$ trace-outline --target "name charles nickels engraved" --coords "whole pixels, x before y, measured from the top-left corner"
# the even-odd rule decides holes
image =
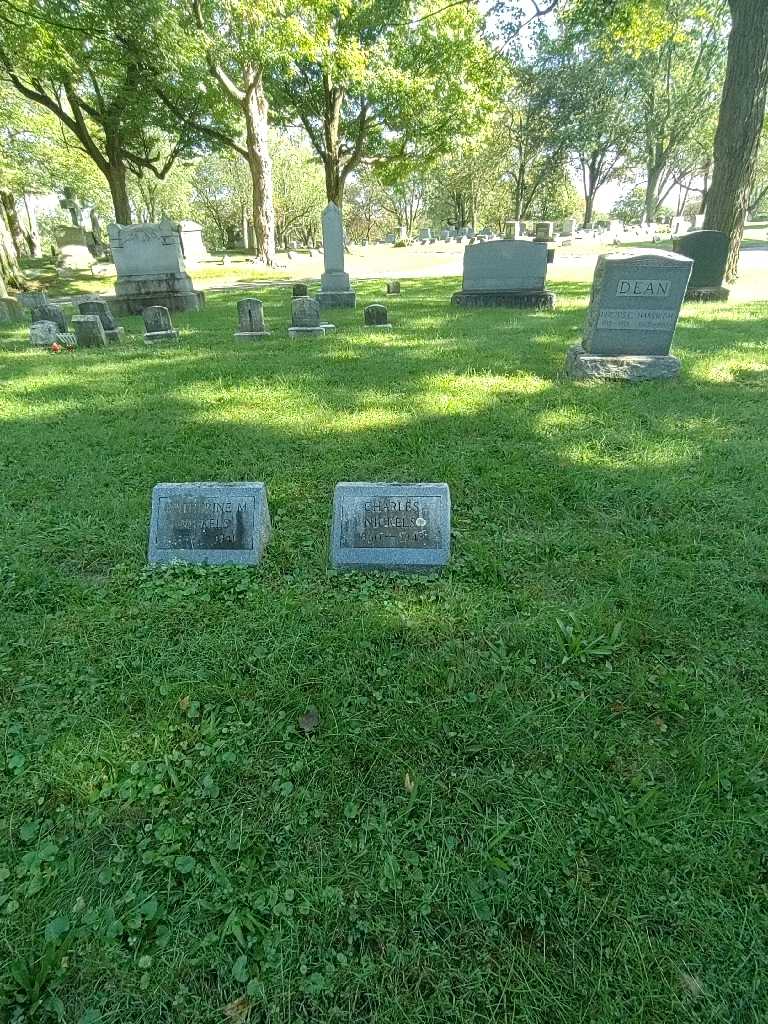
[[[341,512],[342,523],[341,540],[342,546],[357,548],[389,547],[394,548],[439,548],[441,541],[438,511],[439,498],[422,498],[414,496],[395,498],[380,496],[365,500],[343,501]]]

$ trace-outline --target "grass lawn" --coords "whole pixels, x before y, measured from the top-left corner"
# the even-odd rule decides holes
[[[686,307],[674,344],[685,368],[679,381],[631,386],[570,383],[561,374],[566,349],[580,337],[589,283],[555,281],[555,313],[452,309],[450,280],[418,280],[387,302],[397,331],[365,333],[361,311],[334,311],[338,334],[304,343],[287,340],[289,288],[261,292],[274,335],[259,345],[233,341],[236,293],[211,295],[204,313],[173,316],[183,335],[178,346],[145,349],[134,317],[123,345],[59,356],[27,348],[25,328],[0,335],[3,562],[0,661],[0,994],[9,1021],[205,1024],[220,1021],[514,1024],[764,1022],[768,1016],[768,657],[768,331],[763,303]],[[448,481],[454,502],[454,558],[441,578],[338,575],[327,569],[332,490],[341,479]],[[157,481],[266,480],[275,534],[259,569],[145,568],[150,491]],[[300,735],[296,721],[313,704],[322,718],[313,736]],[[381,284],[360,284],[358,305],[382,296]]]

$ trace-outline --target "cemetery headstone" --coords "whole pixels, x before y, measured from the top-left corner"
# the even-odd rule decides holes
[[[419,571],[438,569],[447,564],[450,556],[451,500],[447,483],[415,483],[340,482],[335,489],[331,544],[331,565],[340,569]]]
[[[56,228],[55,233],[56,242],[59,254],[58,259],[60,266],[67,270],[76,270],[89,269],[94,261],[93,255],[88,247],[86,233],[82,226],[72,226]]]
[[[63,309],[58,305],[46,299],[43,303],[31,309],[30,313],[32,322],[43,321],[54,321],[58,326],[59,330],[63,331],[67,331],[67,316]]]
[[[333,203],[329,203],[323,211],[322,220],[324,263],[324,272],[321,278],[321,287],[317,297],[322,308],[334,308],[338,307],[355,308],[356,296],[350,286],[349,275],[344,272],[344,238],[342,216],[340,209]]]
[[[271,527],[266,488],[263,482],[196,482],[192,483],[160,483],[153,488],[148,560],[152,564],[173,562],[254,565],[260,562],[271,532]]]
[[[264,320],[263,307],[262,301],[255,298],[245,298],[238,301],[237,305],[239,328],[233,336],[237,339],[251,339],[269,336],[270,332]]]
[[[440,232],[440,240],[445,241],[449,240],[451,236],[451,232],[447,229]]]
[[[694,260],[694,263],[685,298],[692,301],[726,301],[730,294],[729,289],[723,285],[728,255],[728,236],[723,232],[712,230],[701,230],[675,237],[672,241],[673,251]]]
[[[386,234],[384,242],[387,244],[394,244],[396,240],[396,235],[392,232]]]
[[[102,347],[106,345],[106,337],[100,317],[96,315],[77,315],[72,318],[72,327],[79,347]]]
[[[423,228],[420,232],[420,239],[423,241],[430,241],[432,237],[432,233],[430,228]]]
[[[392,325],[388,320],[388,314],[387,307],[379,303],[367,305],[364,310],[364,323],[366,327],[375,327],[373,328],[392,330]]]
[[[34,322],[30,325],[29,338],[30,345],[37,347],[43,347],[48,348],[51,344],[57,340],[57,335],[59,331],[59,325],[52,321],[40,320]]]
[[[308,295],[308,286],[303,283],[298,283],[293,285],[292,294],[294,298],[299,297],[303,297]]]
[[[565,218],[561,225],[561,234],[567,236],[571,237],[575,234],[577,226],[577,222],[575,218]]]
[[[670,355],[671,343],[693,264],[684,256],[652,250],[636,250],[630,253],[600,255],[596,266],[582,344],[569,349],[566,359],[566,374],[573,379],[592,378],[637,381],[677,376],[680,368],[680,360]]]
[[[316,300],[306,296],[293,299],[291,308],[292,316],[292,321],[288,331],[290,338],[324,336],[329,328],[334,329],[333,325],[321,323],[320,304]]]
[[[164,220],[158,223],[126,226],[110,224],[108,230],[112,254],[117,273],[116,294],[113,307],[118,314],[140,313],[149,306],[158,305],[174,311],[201,309],[204,302],[204,294],[194,290],[192,281],[186,271],[179,226],[176,222]]]
[[[194,262],[207,259],[209,255],[202,237],[203,226],[191,220],[181,220],[179,224],[181,243],[185,261]]]
[[[7,296],[0,296],[0,322],[12,322],[21,319],[24,314],[24,309],[17,299]]]
[[[547,247],[545,243],[523,240],[494,240],[467,248],[464,253],[462,290],[452,296],[452,304],[464,307],[491,307],[496,306],[520,308],[528,307],[552,309],[554,305],[555,296],[545,289],[547,261]]]
[[[124,334],[124,330],[116,321],[106,301],[101,298],[77,302],[78,313],[82,315],[96,315],[100,319],[107,341],[112,342],[121,340]]]
[[[554,240],[554,223],[550,221],[543,221],[535,223],[535,240],[546,242]]]
[[[46,291],[37,291],[35,292],[23,292],[19,294],[18,300],[23,308],[30,313],[34,310],[41,306],[46,305],[49,301]]]
[[[178,341],[178,331],[173,328],[168,308],[161,306],[149,306],[144,309],[142,313],[145,328],[144,339],[145,344],[149,345],[169,341]]]
[[[524,228],[520,221],[507,221],[505,224],[505,235],[506,239],[511,240],[522,238],[524,234]]]
[[[401,287],[399,281],[389,281],[386,286],[386,291],[388,295],[397,295],[401,294]]]

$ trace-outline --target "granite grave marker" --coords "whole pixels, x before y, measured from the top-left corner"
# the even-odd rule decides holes
[[[381,329],[392,330],[392,325],[388,320],[388,313],[386,305],[378,303],[365,306],[364,313],[364,323],[366,327],[371,327]]]
[[[102,347],[106,345],[107,340],[100,317],[96,315],[77,315],[72,317],[72,327],[79,347]]]
[[[194,290],[192,281],[186,271],[179,224],[168,219],[157,223],[125,226],[110,224],[108,230],[112,254],[117,274],[115,308],[119,313],[141,313],[147,306],[160,305],[172,311],[200,309],[204,302],[204,294]]]
[[[34,322],[30,325],[29,336],[29,344],[35,347],[43,347],[48,348],[51,344],[57,340],[57,335],[59,331],[59,325],[52,321],[40,320]]]
[[[322,216],[324,271],[321,277],[321,287],[317,297],[322,308],[354,308],[356,303],[356,295],[350,286],[349,276],[344,269],[344,240],[342,216],[340,209],[333,203],[329,203],[324,210]]]
[[[546,273],[548,259],[546,243],[523,240],[494,240],[467,248],[464,253],[462,290],[452,296],[452,304],[464,307],[515,307],[554,308],[555,295],[545,289]]]
[[[120,341],[124,334],[124,330],[116,321],[106,301],[101,298],[77,302],[78,313],[82,315],[97,315],[100,319],[107,341]]]
[[[149,306],[144,309],[142,315],[145,327],[144,340],[147,345],[168,341],[178,341],[178,331],[173,328],[168,308],[161,306]]]
[[[245,298],[238,301],[237,305],[239,324],[239,328],[233,336],[237,339],[245,340],[269,336],[271,332],[269,331],[264,319],[262,301],[255,298]]]
[[[723,232],[712,230],[698,230],[673,238],[672,243],[673,251],[694,260],[694,264],[686,292],[685,299],[693,301],[726,301],[730,294],[729,289],[723,286],[728,256],[728,236]]]

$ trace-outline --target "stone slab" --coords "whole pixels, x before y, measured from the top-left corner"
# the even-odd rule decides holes
[[[187,483],[160,483],[153,488],[149,541],[148,561],[152,564],[173,562],[254,565],[260,562],[271,532],[271,527],[265,483],[260,482],[191,482]]]
[[[690,290],[720,288],[724,279],[728,255],[728,236],[723,232],[712,230],[695,230],[672,239],[673,251],[689,258],[694,261],[688,286]]]
[[[551,292],[543,290],[537,291],[456,292],[451,299],[452,304],[466,308],[490,308],[494,307],[519,308],[553,309],[555,305],[555,295]]]
[[[567,351],[565,369],[566,375],[572,380],[584,380],[593,379],[635,382],[674,378],[679,374],[681,367],[680,361],[675,357],[668,355],[644,355],[602,356],[588,353],[580,346],[573,346]]]
[[[205,293],[192,290],[186,291],[164,290],[138,290],[129,294],[119,294],[120,281],[116,288],[116,297],[110,300],[111,307],[118,315],[132,315],[141,314],[146,307],[158,305],[164,306],[172,312],[197,311],[203,308],[205,300]]]
[[[356,308],[356,292],[351,291],[333,292],[318,292],[316,298],[322,309],[335,308]]]
[[[447,483],[339,482],[335,488],[331,543],[331,565],[337,569],[388,570],[419,572],[442,568],[450,558],[451,500]]]
[[[151,345],[169,341],[178,341],[179,337],[179,332],[175,329],[164,331],[150,332],[144,333],[144,344]]]
[[[469,247],[464,251],[462,293],[519,293],[544,292],[547,266],[547,247],[545,243],[520,240],[493,240]]]
[[[729,300],[730,294],[730,290],[724,286],[716,287],[705,287],[695,288],[688,285],[685,296],[685,301],[706,302],[724,302]]]
[[[293,338],[326,336],[326,327],[318,325],[314,327],[289,327],[288,330],[289,337]]]
[[[34,322],[30,325],[29,336],[29,343],[34,347],[48,348],[51,344],[57,340],[57,335],[60,329],[59,325],[52,321],[41,320]]]

